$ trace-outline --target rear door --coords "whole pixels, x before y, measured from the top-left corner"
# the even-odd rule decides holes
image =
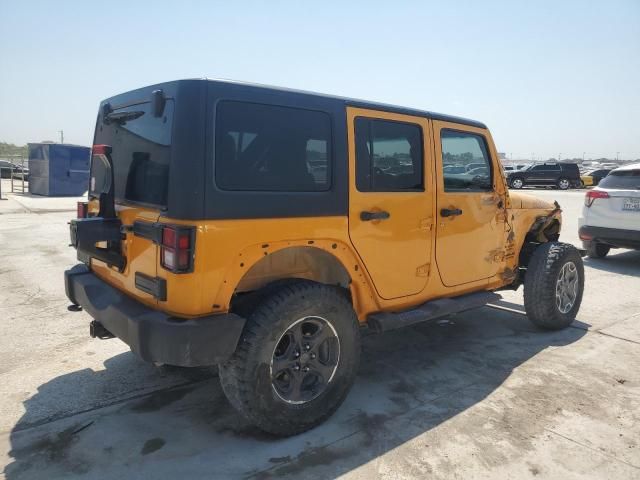
[[[373,280],[376,289],[381,298],[390,299],[417,294],[425,288],[430,272],[433,214],[433,164],[429,120],[425,118],[379,111],[348,107],[347,112],[349,139],[349,204],[349,232],[351,240]]]
[[[161,112],[155,111],[152,102],[152,88],[146,88],[127,93],[103,102],[97,122],[94,145],[111,145],[116,212],[126,229],[120,247],[126,262],[123,272],[96,259],[91,260],[92,270],[107,282],[148,304],[155,305],[160,297],[157,274],[158,264],[158,245],[153,239],[157,236],[156,224],[162,210],[166,208],[175,95],[170,91],[163,92],[166,102]],[[100,155],[95,155],[95,148],[91,164],[90,185],[90,199],[98,196],[97,188],[103,183],[108,165]]]
[[[436,151],[437,183],[437,211],[436,260],[443,284],[450,287],[490,278],[497,274],[501,265],[504,237],[504,195],[502,183],[498,181],[501,175],[486,130],[440,121],[433,121]],[[486,166],[486,173],[460,175],[447,173],[444,168],[449,164],[472,163],[480,162]]]

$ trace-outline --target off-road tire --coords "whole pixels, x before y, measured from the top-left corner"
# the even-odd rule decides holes
[[[358,321],[349,299],[340,288],[301,280],[280,287],[262,299],[248,317],[238,347],[230,359],[219,366],[219,375],[222,388],[232,406],[253,424],[264,431],[279,436],[289,436],[301,433],[322,423],[336,411],[345,398],[355,380],[360,359],[360,334]],[[278,396],[272,384],[270,366],[276,345],[284,333],[298,320],[307,317],[321,317],[331,324],[339,340],[340,354],[336,370],[331,380],[319,396],[301,404],[288,403]]]
[[[584,269],[582,259],[578,250],[571,245],[559,242],[550,242],[538,246],[531,257],[526,271],[524,283],[524,300],[526,313],[531,322],[542,329],[556,330],[568,327],[573,322],[580,307],[584,286]],[[572,308],[566,313],[561,312],[556,303],[556,284],[562,268],[567,262],[573,262],[576,268],[578,276],[578,288],[577,295]]]
[[[586,248],[587,254],[589,258],[595,259],[604,258],[608,254],[610,250],[610,246],[600,243],[593,241],[592,240]]]

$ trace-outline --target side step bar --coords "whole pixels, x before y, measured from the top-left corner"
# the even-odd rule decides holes
[[[367,321],[370,328],[377,333],[404,327],[454,314],[484,306],[488,303],[494,302],[501,299],[501,295],[494,292],[476,292],[456,297],[439,299],[427,302],[413,309],[400,312],[381,312],[372,314],[368,316]]]

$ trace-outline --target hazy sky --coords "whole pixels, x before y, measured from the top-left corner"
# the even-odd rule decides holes
[[[236,2],[90,1],[59,1],[0,0],[0,140],[20,144],[30,141],[58,140],[62,128],[67,142],[90,145],[99,100],[116,93],[167,80],[196,77],[228,78],[355,97],[470,117],[487,123],[499,150],[517,157],[582,157],[600,157],[640,158],[640,0],[578,1],[390,1],[294,1]]]

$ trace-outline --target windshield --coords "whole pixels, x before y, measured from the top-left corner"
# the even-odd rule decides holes
[[[167,98],[162,114],[156,117],[152,111],[151,92],[143,89],[116,97],[103,105],[97,121],[94,144],[104,144],[112,146],[112,153],[114,176],[114,192],[116,201],[123,203],[133,202],[165,207],[167,202],[167,193],[171,148],[174,102],[173,98]],[[104,163],[92,161],[91,178],[103,176]]]

